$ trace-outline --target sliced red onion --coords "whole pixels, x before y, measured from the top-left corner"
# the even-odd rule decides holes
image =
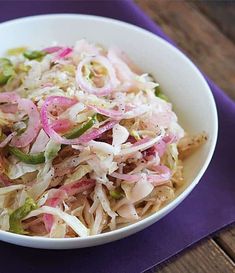
[[[124,180],[130,182],[137,182],[141,177],[141,175],[139,174],[123,174],[115,172],[114,171],[111,175],[110,173],[110,176],[118,179]]]
[[[146,143],[150,141],[152,139],[150,137],[146,137],[142,139],[135,142],[132,146],[133,147],[141,145]]]
[[[134,73],[138,74],[142,74],[142,72],[138,66],[134,63],[133,62],[128,56],[125,52],[121,51],[120,49],[116,47],[113,47],[109,49],[109,56],[111,56],[111,60],[113,57],[115,61],[118,57],[119,59],[119,60],[125,63]],[[113,56],[117,57],[116,58],[116,59],[114,58]]]
[[[10,179],[4,174],[1,174],[0,172],[0,183],[1,183],[6,187],[11,185],[12,184]]]
[[[48,198],[45,204],[46,205],[54,207],[58,206],[64,199],[68,197],[67,193],[63,190],[62,191],[60,187],[59,189],[53,189],[48,192]]]
[[[128,182],[133,182],[131,183],[138,181],[138,180],[146,178],[149,182],[153,182],[153,180],[161,179],[160,183],[163,179],[165,181],[170,179],[171,175],[171,171],[170,170],[167,166],[163,165],[152,165],[151,168],[152,171],[156,172],[156,174],[137,173],[133,174],[129,173],[127,174],[123,174],[115,172],[109,175],[111,176],[118,179],[124,180]]]
[[[123,119],[128,119],[135,118],[144,114],[151,110],[151,107],[147,105],[140,105],[136,106],[129,111],[128,111],[123,115]]]
[[[81,56],[93,56],[100,55],[103,48],[97,47],[97,45],[90,43],[89,43],[84,39],[80,39],[82,40],[77,41],[75,45],[74,50],[75,54]]]
[[[71,49],[73,48],[66,47],[64,48],[63,48],[58,52],[58,56],[57,56],[59,59],[67,57],[73,50]]]
[[[88,106],[88,108],[93,110],[98,113],[114,119],[121,119],[123,114],[120,112],[116,110],[110,109],[106,109],[95,106],[90,106],[92,105]]]
[[[114,125],[118,123],[117,121],[113,120],[106,123],[103,127],[94,129],[89,132],[85,133],[81,136],[77,138],[73,139],[67,139],[63,137],[56,133],[49,123],[48,111],[47,111],[49,106],[58,104],[63,105],[68,105],[72,106],[74,104],[74,100],[64,97],[56,96],[52,96],[47,98],[42,106],[41,111],[41,119],[43,127],[46,133],[57,142],[63,144],[73,145],[75,144],[86,143],[92,140],[97,138],[103,134],[106,131],[113,128]]]
[[[29,118],[28,125],[26,131],[19,136],[15,136],[11,141],[11,145],[13,146],[20,147],[25,147],[30,144],[37,135],[40,129],[40,116],[36,106],[35,105],[31,100],[27,99],[19,99],[18,102],[18,108],[26,112]]]
[[[136,75],[137,74],[133,73],[126,63],[118,56],[116,50],[113,50],[111,47],[108,52],[108,58],[115,69],[117,73],[117,77],[123,82],[126,82],[128,85],[130,82]]]
[[[6,146],[12,139],[12,138],[18,133],[14,132],[10,134],[0,143],[0,148],[2,148]]]
[[[18,101],[20,98],[20,97],[17,93],[13,92],[3,92],[5,93],[0,93],[0,103],[4,103],[5,102],[9,103],[14,104],[18,103]]]
[[[137,117],[144,114],[150,110],[150,107],[145,105],[136,106],[135,108],[131,110],[124,113],[121,111],[110,109],[106,109],[95,106],[91,106],[90,104],[89,108],[103,115],[110,117],[114,119],[129,119]]]
[[[68,108],[75,104],[76,102],[76,100],[65,97],[59,96],[51,96],[47,98],[41,108],[41,119],[42,125],[46,133],[57,142],[61,143],[61,139],[63,139],[60,135],[56,133],[56,132],[49,123],[48,110],[49,107],[54,107],[58,105],[63,106]]]
[[[166,134],[168,135],[164,136],[163,140],[166,144],[170,144],[176,142],[177,140],[177,136],[176,136],[172,134]]]
[[[148,181],[149,182],[155,186],[159,186],[164,184],[171,178],[171,174],[170,173],[168,174],[152,175],[150,175],[147,177]]]
[[[82,60],[79,64],[77,68],[76,80],[81,89],[87,92],[94,94],[98,96],[103,96],[107,95],[112,92],[114,88],[116,88],[119,82],[118,81],[116,77],[115,71],[112,65],[108,59],[106,57],[102,56],[96,56],[94,57],[87,57]],[[83,75],[83,70],[82,72],[83,67],[91,62],[95,62],[99,63],[106,68],[107,72],[108,72],[109,80],[103,87],[99,88],[94,86],[89,82],[87,81]]]
[[[141,140],[133,144],[131,147],[127,148],[121,150],[119,154],[121,156],[131,154],[136,152],[145,150],[151,147],[156,143],[161,140],[164,134],[162,129],[162,131],[159,134],[159,135],[152,139],[148,138],[148,137]]]
[[[146,177],[147,181],[154,185],[154,186],[158,186],[166,183],[171,177],[171,173],[170,169],[163,165],[158,165],[160,166],[156,166],[154,170],[159,173],[155,174],[141,174],[142,173],[134,174],[122,174],[115,172],[109,175],[115,178],[123,180],[129,183],[134,183],[139,181],[144,177],[142,176]]]
[[[59,119],[61,120],[57,120],[53,121],[52,126],[53,130],[54,130],[58,133],[64,133],[68,131],[73,127],[73,123],[68,119]]]
[[[56,50],[56,53],[52,60],[52,62],[56,62],[69,56],[69,54],[74,50],[71,48],[67,47],[63,48],[65,47],[61,47],[57,52]]]
[[[167,182],[171,177],[171,172],[169,168],[163,165],[158,165],[154,167],[155,172],[156,171],[160,173],[158,174],[151,174],[147,176],[147,180],[153,184],[154,186],[158,186],[163,184]]]
[[[43,88],[49,87],[53,87],[55,85],[53,83],[49,82],[45,83],[44,83],[40,86]]]
[[[85,179],[77,181],[61,186],[60,189],[60,190],[64,190],[69,196],[74,195],[80,193],[81,193],[90,189],[95,186],[96,181],[93,179]]]
[[[161,140],[158,142],[153,146],[149,148],[143,153],[144,157],[146,160],[150,160],[152,156],[155,156],[157,152],[158,154],[158,156],[161,157],[163,156],[166,150],[166,143],[162,140]]]
[[[58,189],[56,190],[51,190],[52,194],[51,193],[52,197],[48,198],[45,204],[46,205],[53,207],[57,207],[67,196],[66,192],[63,190]],[[54,218],[53,215],[49,214],[44,214],[43,217],[43,221],[45,225],[47,232],[50,232],[54,222]]]
[[[63,48],[60,46],[51,46],[53,47],[48,47],[43,49],[42,51],[47,52],[45,53],[51,54],[57,52]]]
[[[163,156],[166,150],[166,146],[167,147],[165,142],[164,140],[160,140],[159,142],[154,145],[155,148],[158,153],[159,157]]]
[[[128,58],[119,50],[114,48],[110,48],[108,52],[108,58],[114,67],[118,78],[122,83],[122,84],[119,89],[123,91],[126,91],[138,89],[145,89],[147,88],[152,89],[158,85],[152,82],[142,82],[139,80],[137,78],[140,73],[140,71],[136,66],[135,67],[131,61],[126,59]]]
[[[53,190],[52,197],[50,198],[46,201],[46,205],[53,207],[55,207],[59,205],[67,196],[71,196],[85,191],[90,189],[95,186],[95,180],[91,179],[83,179],[85,180],[81,180],[61,186],[58,190]],[[47,231],[50,232],[54,222],[54,218],[53,215],[49,214],[44,214],[43,219],[45,226]]]
[[[10,113],[14,114],[18,111],[18,107],[17,104],[2,104],[4,105],[0,105],[0,110],[4,113]]]
[[[103,133],[113,128],[113,127],[119,122],[115,120],[111,120],[106,123],[101,127],[97,129],[94,129],[89,132],[82,135],[79,139],[80,143],[86,143],[90,141],[100,137]]]

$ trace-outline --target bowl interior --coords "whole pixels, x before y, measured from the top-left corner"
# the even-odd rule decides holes
[[[197,69],[184,55],[160,38],[136,27],[120,22],[114,20],[91,16],[67,15],[52,15],[48,16],[29,17],[22,20],[15,20],[11,22],[0,25],[0,37],[2,37],[0,47],[0,57],[9,48],[21,46],[28,46],[34,48],[39,48],[50,45],[56,42],[64,45],[73,45],[74,42],[82,38],[108,46],[116,45],[122,49],[141,67],[144,72],[149,72],[155,77],[162,87],[164,91],[173,103],[173,107],[179,119],[180,123],[188,133],[192,134],[204,131],[208,133],[209,138],[206,144],[185,161],[185,167],[184,171],[186,183],[184,189],[189,187],[192,183],[196,184],[195,179],[201,177],[211,158],[215,146],[217,134],[217,117],[214,101],[208,86],[203,78]]]

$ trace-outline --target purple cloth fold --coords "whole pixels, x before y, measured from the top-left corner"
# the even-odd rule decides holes
[[[22,269],[25,273],[34,272],[42,273],[57,272],[64,272],[68,273],[75,272],[88,273],[92,272],[101,273],[138,273],[158,264],[208,235],[235,221],[235,192],[234,169],[235,110],[235,104],[211,81],[207,78],[217,104],[219,119],[219,135],[217,147],[211,163],[208,169],[198,185],[186,200],[172,212],[154,225],[134,235],[116,242],[96,247],[84,249],[57,251],[29,249],[0,242],[1,267],[0,272],[17,272]],[[114,18],[138,25],[164,38],[172,43],[168,37],[133,3],[128,1],[44,1],[0,1],[0,22],[24,16],[46,13],[82,13],[100,15]]]

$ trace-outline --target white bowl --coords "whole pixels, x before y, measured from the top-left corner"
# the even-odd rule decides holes
[[[36,237],[31,237],[0,231],[0,239],[4,241],[19,245],[37,248],[54,249],[59,249],[80,248],[102,244],[120,239],[139,231],[147,227],[156,222],[171,211],[182,202],[197,184],[204,173],[212,157],[216,144],[218,124],[217,123],[217,113],[215,103],[211,92],[206,81],[196,67],[185,55],[165,41],[157,36],[143,29],[126,23],[111,19],[100,17],[84,15],[62,14],[48,15],[36,16],[14,20],[0,24],[0,35],[1,39],[0,48],[0,57],[9,48],[25,45],[35,48],[50,45],[54,40],[62,44],[73,45],[76,40],[83,38],[103,44],[106,46],[115,45],[124,50],[144,71],[152,73],[159,82],[166,94],[173,103],[174,109],[178,116],[181,124],[189,133],[198,133],[204,131],[208,132],[209,138],[206,144],[204,145],[185,162],[185,167],[184,171],[186,182],[176,198],[161,210],[138,222],[116,230],[86,238],[77,238],[55,239]],[[179,217],[178,221],[182,221]]]

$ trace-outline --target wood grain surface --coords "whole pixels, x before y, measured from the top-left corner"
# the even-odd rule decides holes
[[[220,232],[217,236],[215,236],[214,240],[216,241],[218,245],[220,245],[223,250],[230,256],[233,261],[235,261],[235,227],[231,227],[225,231]]]
[[[231,273],[235,272],[235,267],[233,262],[221,249],[213,240],[205,240],[204,242],[200,243],[188,251],[186,250],[183,255],[176,256],[171,263],[171,261],[164,264],[155,270],[156,273],[180,273],[187,272],[200,273],[204,272],[223,273]]]
[[[194,4],[198,7],[200,11],[208,17],[217,27],[223,33],[234,42],[235,42],[235,28],[234,23],[235,13],[234,2],[233,0],[231,1],[220,1],[219,5],[217,1],[207,1],[206,5],[204,2],[200,1],[195,1]]]
[[[136,0],[136,3],[159,25],[160,25],[167,35],[173,39],[177,44],[200,68],[204,72],[220,86],[231,98],[235,99],[235,1],[207,1],[165,0]],[[208,238],[197,245],[181,253],[160,266],[152,269],[148,272],[169,273],[231,273],[235,272],[235,227],[231,227],[219,233],[213,238]]]
[[[233,98],[235,99],[235,47],[231,39],[226,36],[214,23],[201,12],[197,6],[197,1],[158,0],[137,0],[137,2],[142,9],[156,22],[160,25],[163,29],[177,44],[202,70]],[[234,28],[235,23],[234,20],[235,17],[231,17],[231,24]],[[201,2],[201,5],[209,5],[205,2]],[[218,6],[221,3],[216,2]],[[224,5],[220,7],[222,9]]]

